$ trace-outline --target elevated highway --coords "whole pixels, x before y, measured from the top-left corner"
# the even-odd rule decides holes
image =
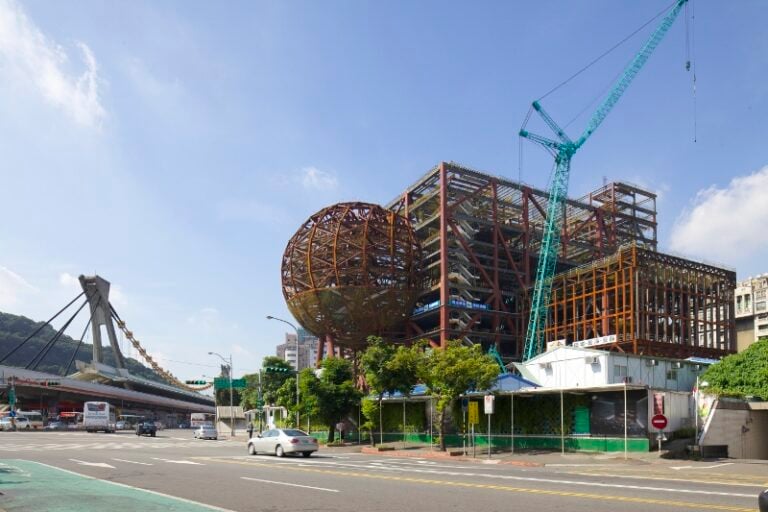
[[[87,381],[20,368],[0,365],[0,378],[7,388],[13,382],[17,398],[26,409],[48,409],[48,405],[61,401],[81,402],[90,400],[107,401],[116,406],[131,408],[140,408],[178,413],[190,413],[194,412],[215,413],[214,399],[198,393],[177,388],[173,386],[147,380],[131,375],[124,375],[107,383],[103,382]],[[133,389],[122,387],[128,382]],[[48,383],[58,383],[52,387]]]

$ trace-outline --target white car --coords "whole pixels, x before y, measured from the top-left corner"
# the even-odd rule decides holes
[[[270,429],[248,440],[248,453],[254,455],[260,452],[274,454],[279,457],[292,453],[301,453],[302,456],[308,457],[314,452],[318,450],[318,443],[316,439],[303,431],[296,429]]]
[[[210,425],[204,425],[197,428],[194,432],[194,437],[198,439],[210,439],[217,440],[218,434],[216,428]]]
[[[26,417],[20,416],[15,417],[15,424],[16,430],[27,430],[31,428],[30,422]],[[0,420],[0,428],[4,431],[9,431],[14,429],[11,417],[5,417]]]

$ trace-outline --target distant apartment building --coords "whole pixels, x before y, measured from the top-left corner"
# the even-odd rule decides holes
[[[288,362],[296,369],[298,359],[298,369],[301,370],[308,367],[314,368],[319,344],[319,339],[301,327],[298,331],[298,348],[297,345],[297,333],[285,333],[285,343],[281,344],[276,347],[276,355],[282,359]]]
[[[737,348],[739,352],[743,350],[762,337],[768,337],[768,274],[763,274],[758,276],[739,282],[735,290],[735,312],[737,335]]]

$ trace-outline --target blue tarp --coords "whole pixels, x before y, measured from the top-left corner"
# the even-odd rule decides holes
[[[483,395],[489,392],[497,392],[504,393],[518,390],[522,388],[535,388],[540,386],[528,380],[513,374],[504,374],[498,376],[495,382],[489,390],[473,391],[469,391],[465,394],[472,395]],[[426,386],[422,384],[414,386],[409,397],[415,398],[428,396]],[[383,399],[399,399],[403,397],[402,393],[397,392],[393,394],[385,393]]]

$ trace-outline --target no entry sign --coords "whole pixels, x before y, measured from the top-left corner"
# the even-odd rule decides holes
[[[667,427],[668,421],[666,417],[662,414],[658,414],[652,417],[651,422],[652,426],[659,430],[663,430]]]

